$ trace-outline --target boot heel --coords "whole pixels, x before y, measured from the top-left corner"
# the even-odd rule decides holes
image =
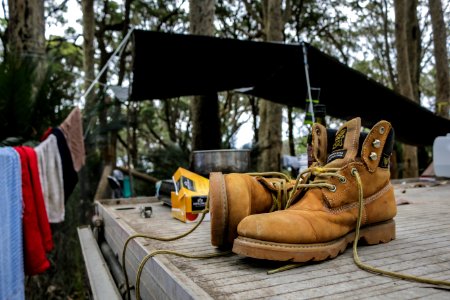
[[[226,246],[226,233],[228,226],[228,204],[224,176],[221,172],[211,172],[209,178],[210,182],[209,197],[211,231],[211,245],[219,247]]]
[[[395,220],[390,220],[384,222],[362,228],[360,232],[360,239],[364,240],[367,244],[372,245],[382,243],[386,243],[390,241],[395,239],[396,235],[395,234]]]

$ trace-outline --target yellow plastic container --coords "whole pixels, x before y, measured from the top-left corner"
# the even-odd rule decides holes
[[[171,202],[172,206],[171,213],[173,217],[187,223],[198,221],[201,216],[201,212],[205,209],[209,190],[209,180],[206,178],[190,171],[180,167],[174,174],[172,178],[176,187],[175,192],[171,192]],[[207,214],[205,220],[209,219]]]

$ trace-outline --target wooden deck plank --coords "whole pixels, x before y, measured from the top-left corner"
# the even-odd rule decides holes
[[[201,299],[209,297],[216,299],[254,299],[258,298],[283,299],[296,299],[322,297],[330,297],[338,299],[385,298],[405,299],[426,298],[444,299],[450,297],[449,291],[434,288],[428,285],[372,274],[358,268],[353,262],[352,249],[348,248],[343,254],[334,259],[314,264],[307,264],[291,270],[270,275],[266,273],[285,264],[242,257],[234,254],[205,260],[182,258],[169,255],[162,255],[148,261],[142,279],[141,288],[148,288],[142,296],[149,299],[156,297],[167,299],[174,297],[160,291],[166,289],[178,289],[185,292],[184,297]],[[450,217],[450,183],[429,187],[411,188],[411,184],[395,186],[397,200],[406,201],[410,204],[399,205],[396,218],[397,234],[396,240],[386,244],[358,247],[358,252],[362,261],[376,267],[397,272],[443,280],[450,280]],[[171,218],[169,206],[158,203],[150,203],[153,209],[152,218],[144,219],[139,217],[138,203],[112,203],[105,201],[98,204],[103,215],[109,215],[110,226],[106,231],[108,241],[117,254],[121,256],[125,239],[132,233],[140,232],[157,236],[174,236],[185,232],[194,226]],[[130,243],[130,247],[127,251],[127,265],[133,282],[137,267],[144,255],[156,249],[166,249],[194,254],[217,253],[217,249],[210,244],[210,222],[204,222],[191,235],[175,241],[165,242],[140,238]],[[184,284],[188,281],[188,288],[181,288]],[[127,210],[119,209],[128,207],[133,208]]]
[[[77,230],[88,276],[92,294],[92,298],[96,300],[117,300],[121,299],[120,293],[114,282],[113,278],[102,255],[99,247],[89,226],[78,226]]]

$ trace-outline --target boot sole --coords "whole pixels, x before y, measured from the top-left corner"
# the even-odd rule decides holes
[[[305,244],[292,244],[268,242],[239,236],[234,242],[232,251],[237,254],[259,259],[263,259],[281,261],[304,262],[313,261],[321,261],[334,258],[345,251],[348,245],[354,242],[355,232],[351,232],[343,237],[327,243]],[[388,242],[395,239],[395,220],[391,220],[383,222],[369,225],[360,229],[360,240],[364,240],[367,244],[371,245]]]
[[[220,172],[211,172],[209,178],[210,185],[209,194],[210,217],[211,233],[211,244],[214,246],[221,247],[227,245],[226,238],[227,231],[228,227],[228,205],[224,175]]]

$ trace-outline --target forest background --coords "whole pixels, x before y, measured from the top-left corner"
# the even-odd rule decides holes
[[[0,69],[0,145],[35,144],[48,127],[60,124],[74,106],[79,106],[83,111],[87,162],[79,174],[79,184],[66,205],[66,221],[51,225],[57,248],[51,253],[52,268],[44,274],[28,278],[26,283],[27,299],[88,299],[86,278],[76,231],[78,225],[89,224],[93,211],[93,199],[108,196],[108,190],[97,190],[105,167],[126,166],[147,175],[150,181],[133,180],[133,195],[154,195],[156,179],[168,179],[179,166],[188,168],[193,150],[234,148],[239,144],[251,149],[255,170],[280,170],[281,154],[295,156],[306,152],[306,136],[309,128],[304,125],[304,110],[285,106],[231,91],[215,94],[133,103],[115,96],[113,86],[127,87],[130,83],[132,44],[128,43],[123,52],[111,56],[132,28],[168,32],[198,34],[247,40],[291,43],[308,42],[343,62],[444,117],[449,118],[450,88],[448,50],[450,0],[390,0],[368,1],[346,0],[266,0],[260,1],[238,0],[122,0],[71,0],[51,1],[29,0],[3,0],[0,27],[2,46]],[[396,168],[393,176],[399,178],[416,177],[432,162],[431,149],[396,143]],[[326,117],[330,127],[336,127],[343,121]],[[172,70],[184,73],[189,77],[189,70]],[[92,84],[92,91],[85,93]],[[345,88],[351,92],[351,84]]]

